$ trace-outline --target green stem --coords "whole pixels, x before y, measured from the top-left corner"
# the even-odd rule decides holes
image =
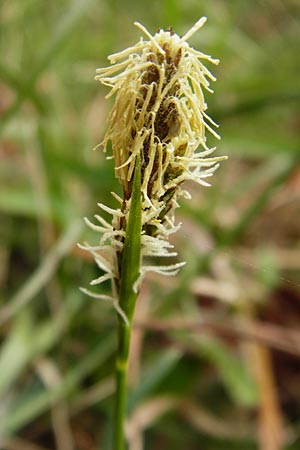
[[[127,374],[132,322],[138,293],[134,291],[134,285],[140,273],[141,247],[141,231],[142,227],[141,206],[141,185],[140,162],[138,157],[137,159],[134,176],[128,222],[126,229],[126,235],[122,254],[119,297],[119,304],[128,319],[127,323],[122,317],[119,317],[118,328],[118,344],[116,360],[116,386],[115,405],[113,435],[113,450],[125,450],[125,443],[124,424],[126,415],[127,379]]]
[[[127,325],[123,320],[119,320],[118,333],[118,346],[116,364],[116,382],[115,405],[114,428],[114,450],[124,450],[125,448],[124,424],[126,416],[127,394],[127,373],[129,352],[131,331],[131,325]]]

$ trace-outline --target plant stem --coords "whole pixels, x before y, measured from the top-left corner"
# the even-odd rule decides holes
[[[122,319],[120,319],[118,329],[118,346],[116,364],[116,384],[115,405],[114,428],[114,450],[125,450],[125,443],[124,424],[126,415],[127,393],[127,373],[130,342],[131,330],[131,325],[126,324]]]
[[[119,304],[127,318],[126,322],[123,317],[119,317],[118,324],[118,344],[116,360],[116,386],[115,405],[113,435],[114,450],[125,450],[125,440],[124,425],[126,414],[127,380],[127,374],[132,322],[138,293],[134,291],[134,285],[140,273],[141,251],[141,231],[142,227],[141,208],[141,185],[140,162],[138,157],[137,160],[133,182],[130,209],[124,245],[122,255],[119,294]]]

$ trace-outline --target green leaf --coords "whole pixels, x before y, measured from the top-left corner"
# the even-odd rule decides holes
[[[290,158],[283,166],[281,172],[273,179],[269,183],[261,193],[253,200],[242,214],[238,222],[233,229],[231,229],[227,236],[228,242],[233,242],[240,238],[253,221],[259,214],[272,198],[275,193],[283,184],[288,178],[298,163],[298,158]]]
[[[32,351],[31,352],[32,336],[32,318],[27,314],[22,314],[15,323],[10,333],[4,343],[1,350],[0,357],[0,369],[1,373],[0,386],[0,394],[2,395],[11,385],[16,379],[25,365],[27,364],[30,359]]]
[[[203,339],[198,343],[198,347],[202,354],[215,365],[220,375],[223,382],[232,398],[238,403],[247,406],[255,406],[258,401],[258,392],[254,381],[248,371],[244,363],[235,356],[219,341],[216,339],[211,338],[207,339]]]
[[[130,322],[131,322],[134,310],[137,294],[133,289],[133,287],[138,278],[140,272],[141,256],[141,235],[142,223],[141,200],[141,184],[140,161],[139,157],[136,157],[136,163],[131,200],[130,209],[122,258],[122,265],[120,286],[119,299],[120,305]]]
[[[181,353],[177,350],[171,349],[166,351],[152,362],[151,365],[146,372],[142,374],[141,378],[141,382],[139,385],[129,397],[129,410],[131,410],[140,402],[148,396],[152,394],[162,380],[169,376],[177,364],[181,357]]]
[[[41,391],[31,397],[31,399],[12,406],[11,410],[7,412],[1,424],[1,435],[5,436],[13,434],[40,415],[46,411],[54,404],[64,398],[68,398],[71,393],[79,386],[81,381],[88,375],[93,372],[110,356],[115,345],[115,340],[111,334],[105,339],[104,339],[91,351],[83,358],[80,359],[77,365],[66,373],[59,384],[50,389]]]

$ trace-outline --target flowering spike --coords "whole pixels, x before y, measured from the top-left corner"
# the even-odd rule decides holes
[[[219,164],[225,157],[210,157],[215,148],[208,148],[206,140],[206,131],[210,132],[216,139],[220,139],[214,128],[219,127],[207,113],[204,91],[211,91],[210,82],[216,79],[205,66],[203,60],[216,65],[220,61],[190,47],[187,40],[203,26],[207,17],[202,17],[181,37],[174,33],[172,29],[165,31],[161,29],[153,35],[139,22],[134,23],[145,35],[134,46],[109,56],[110,66],[97,70],[96,80],[110,88],[107,98],[116,94],[115,102],[108,118],[108,128],[102,144],[105,150],[109,140],[112,147],[116,176],[123,185],[123,198],[113,194],[119,204],[119,209],[112,209],[98,202],[98,207],[113,216],[111,225],[99,216],[95,216],[101,226],[95,225],[86,219],[87,226],[102,234],[99,248],[86,246],[84,248],[92,253],[98,265],[107,273],[93,280],[91,284],[99,284],[111,278],[117,298],[122,284],[122,261],[133,192],[133,178],[138,158],[140,162],[141,194],[141,265],[138,279],[133,286],[136,292],[145,273],[149,270],[168,275],[175,275],[183,263],[156,266],[144,264],[144,259],[151,257],[175,257],[176,253],[169,250],[173,247],[168,243],[169,234],[176,232],[181,225],[175,225],[174,211],[178,205],[177,199],[181,196],[190,199],[190,194],[181,188],[184,180],[192,180],[204,186],[211,186],[205,180],[213,175]],[[102,256],[105,245],[110,249]]]

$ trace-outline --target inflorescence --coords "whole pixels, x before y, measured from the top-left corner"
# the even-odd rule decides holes
[[[96,214],[97,225],[85,219],[88,226],[101,234],[99,245],[93,246],[86,244],[80,246],[92,254],[97,264],[104,274],[92,281],[90,285],[96,285],[110,279],[113,287],[112,296],[97,294],[85,289],[81,290],[93,297],[112,301],[119,313],[126,319],[118,303],[118,290],[120,275],[120,264],[131,200],[133,175],[137,156],[141,162],[142,226],[142,257],[140,275],[133,288],[137,291],[144,274],[148,271],[154,271],[162,274],[175,275],[184,263],[160,265],[146,265],[147,257],[168,257],[177,256],[168,240],[169,235],[177,231],[181,224],[176,224],[174,214],[180,195],[190,199],[190,193],[182,188],[183,181],[191,180],[204,186],[210,186],[206,179],[211,177],[220,164],[227,157],[210,157],[216,148],[209,148],[206,143],[206,129],[216,138],[220,138],[214,129],[218,125],[206,114],[207,106],[203,93],[204,89],[211,92],[210,82],[216,79],[202,62],[206,61],[217,65],[219,61],[190,47],[187,41],[207,20],[204,16],[185,34],[181,37],[174,33],[172,29],[159,30],[153,37],[140,22],[135,24],[149,40],[142,38],[137,44],[121,52],[108,56],[111,66],[97,70],[96,80],[111,88],[106,98],[116,94],[115,102],[108,118],[108,128],[102,144],[106,150],[107,143],[111,141],[116,175],[123,185],[123,198],[113,193],[120,206],[116,209],[112,209],[102,204],[98,204],[101,209],[112,215],[111,224]]]

